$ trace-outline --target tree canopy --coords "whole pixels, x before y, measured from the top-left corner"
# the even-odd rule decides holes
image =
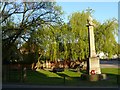
[[[61,7],[59,6],[54,2],[19,2],[21,3],[16,2],[12,2],[8,3],[9,2],[3,2],[5,3],[0,3],[1,7],[2,20],[0,21],[2,28],[2,52],[6,54],[3,54],[3,61],[9,60],[7,61],[9,61],[13,58],[11,57],[16,55],[15,59],[14,60],[19,58],[27,61],[28,59],[31,63],[33,62],[41,59],[50,60],[54,61],[59,59],[68,60],[83,60],[87,58],[88,58],[89,53],[88,30],[87,25],[86,27],[88,16],[93,14],[88,11],[75,12],[70,15],[69,18],[69,22],[67,23],[63,22],[62,18],[60,17],[63,15],[63,11]],[[95,45],[96,51],[97,53],[102,52],[103,52],[109,56],[107,57],[111,57],[111,56],[119,53],[117,46],[120,45],[116,42],[115,37],[118,33],[117,34],[118,26],[118,22],[115,18],[107,20],[103,23],[98,22],[97,20],[93,18],[93,22],[95,25],[94,29],[95,37]],[[26,52],[22,53],[19,51],[25,48]],[[21,56],[22,57],[17,57],[17,56]]]
[[[6,53],[6,57],[8,57],[9,56],[6,50],[10,49],[15,42],[19,42],[17,43],[20,44],[22,40],[26,42],[27,38],[28,40],[31,34],[32,33],[39,28],[43,28],[44,24],[46,26],[53,25],[59,23],[61,23],[61,19],[60,17],[63,12],[62,11],[60,6],[57,6],[55,2],[19,2],[9,2],[11,3],[5,2],[1,2],[1,12],[2,20],[0,22],[2,26],[2,38],[3,46],[2,44],[3,52]],[[3,59],[5,59],[5,56],[3,56]]]

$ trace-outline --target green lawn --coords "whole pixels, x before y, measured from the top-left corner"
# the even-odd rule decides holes
[[[99,81],[95,82],[85,81],[81,80],[80,77],[82,73],[80,72],[76,72],[68,70],[66,70],[63,72],[54,73],[49,71],[41,70],[35,71],[37,72],[28,71],[28,76],[26,82],[27,83],[35,84],[50,85],[66,85],[81,86],[79,85],[84,86],[117,86],[118,84],[118,69],[112,68],[104,68],[100,71],[103,71],[101,72],[107,74],[108,79],[106,80]],[[65,75],[65,79],[64,77]],[[119,70],[120,72],[120,69]]]
[[[25,82],[30,83],[39,84],[43,84],[47,85],[45,84],[50,85],[62,85],[67,84],[73,82],[78,82],[77,78],[80,79],[80,77],[81,73],[79,72],[74,72],[67,70],[66,70],[63,72],[59,72],[55,73],[48,71],[42,70],[40,70],[35,72],[31,71],[28,71],[28,74],[27,81]],[[64,78],[65,76],[65,80]]]
[[[47,85],[62,85],[77,86],[91,86],[89,87],[96,86],[107,86],[105,87],[109,86],[107,87],[112,86],[117,86],[118,84],[118,76],[120,76],[118,72],[118,69],[120,72],[120,69],[112,68],[102,68],[101,72],[102,70],[102,74],[103,73],[107,74],[107,78],[108,76],[107,80],[103,80],[95,82],[92,82],[83,80],[82,81],[80,77],[82,73],[80,72],[76,72],[72,70],[66,70],[63,72],[59,72],[55,73],[45,70],[32,71],[30,70],[27,71],[27,78],[25,82],[23,83],[28,84],[32,84]],[[15,79],[14,75],[18,76],[15,74],[13,74],[14,79]],[[11,80],[13,80],[12,78]]]
[[[103,68],[101,69],[102,73],[110,74],[119,75],[120,75],[119,71],[120,73],[120,69],[114,68]]]

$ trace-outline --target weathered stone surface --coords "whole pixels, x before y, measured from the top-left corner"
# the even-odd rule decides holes
[[[99,79],[99,75],[98,74],[96,75],[89,75],[89,81],[98,81]]]
[[[101,74],[100,66],[100,62],[98,57],[96,55],[95,46],[94,33],[93,28],[94,30],[94,25],[92,21],[93,20],[92,17],[89,16],[88,21],[87,19],[88,23],[88,26],[87,24],[88,30],[89,44],[89,55],[88,66],[87,64],[88,68],[88,74],[91,75],[92,73],[90,72],[94,70],[96,75],[97,74]]]
[[[92,75],[86,74],[82,74],[81,77],[82,80],[92,81],[93,83],[93,81],[106,80],[107,79],[107,75],[105,74],[98,74]]]
[[[89,26],[89,48],[90,52],[89,50],[90,54],[89,56],[92,57],[96,57],[95,45],[94,41],[94,37],[93,26]]]
[[[89,75],[91,75],[91,71],[94,70],[96,71],[96,74],[101,74],[100,63],[99,58],[97,57],[90,57],[89,60],[89,66],[88,64],[89,68]]]
[[[100,74],[99,77],[100,80],[106,80],[107,79],[107,75],[105,74]]]

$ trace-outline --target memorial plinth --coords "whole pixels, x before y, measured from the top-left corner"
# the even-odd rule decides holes
[[[92,21],[93,21],[92,17],[89,16],[87,20],[88,33],[89,45],[89,59],[87,61],[87,74],[84,74],[80,77],[85,78],[88,80],[93,81],[97,81],[102,79],[104,79],[100,77],[103,77],[103,74],[101,74],[100,62],[99,59],[96,54],[95,47],[94,33],[93,28],[94,30],[94,25]]]
[[[87,23],[88,30],[89,44],[89,54],[88,67],[89,71],[88,69],[89,72],[88,73],[90,76],[92,74],[92,70],[96,71],[95,72],[95,74],[101,74],[100,66],[100,62],[99,59],[96,54],[95,47],[94,33],[93,28],[94,30],[94,25],[92,21],[92,17],[89,16],[89,17],[87,21],[88,25]]]

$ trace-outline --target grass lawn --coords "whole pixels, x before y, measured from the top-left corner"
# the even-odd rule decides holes
[[[95,82],[85,81],[81,80],[80,77],[82,73],[80,72],[76,72],[69,70],[65,70],[64,72],[60,72],[54,73],[49,71],[43,70],[39,70],[34,72],[32,71],[28,71],[28,75],[27,79],[25,83],[34,84],[49,85],[68,85],[72,86],[70,85],[77,86],[109,86],[107,87],[112,86],[117,86],[118,84],[118,75],[119,77],[118,69],[114,68],[102,68],[101,72],[102,70],[102,74],[103,73],[107,74],[108,79],[107,80],[103,80]],[[64,77],[65,75],[65,79]],[[119,70],[120,72],[120,69]]]
[[[34,71],[28,70],[27,73],[27,78],[25,82],[23,83],[27,84],[31,84],[46,85],[61,85],[76,86],[89,86],[87,87],[91,86],[89,87],[96,86],[107,86],[105,87],[114,86],[118,86],[118,80],[119,82],[118,77],[120,76],[118,72],[119,70],[120,72],[120,69],[114,68],[103,68],[101,69],[102,73],[103,73],[107,74],[107,78],[108,76],[107,80],[103,80],[95,82],[92,82],[83,80],[82,81],[80,77],[82,73],[81,72],[77,72],[70,70],[66,70],[63,72],[59,72],[55,73],[45,70],[40,70]],[[15,73],[14,75],[16,75]]]

